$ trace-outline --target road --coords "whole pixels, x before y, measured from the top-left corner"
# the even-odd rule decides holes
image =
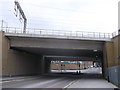
[[[2,87],[5,88],[62,88],[69,84],[69,83],[75,79],[71,78],[73,79],[65,77],[61,77],[47,76],[37,76],[33,78],[31,77],[32,78],[20,79],[11,81],[7,81],[3,82]]]
[[[92,69],[88,70],[88,71],[86,69],[87,73],[89,71],[90,72],[85,74],[79,74],[69,73],[65,73],[59,74],[61,73],[55,74],[57,73],[52,74],[48,74],[39,76],[28,77],[16,79],[6,81],[6,80],[2,82],[2,87],[5,88],[65,88],[63,89],[72,88],[117,88],[116,86],[110,83],[109,83],[101,77],[101,75],[94,72],[92,71],[98,71],[96,67],[96,69]],[[91,75],[90,73],[91,71],[92,73]]]

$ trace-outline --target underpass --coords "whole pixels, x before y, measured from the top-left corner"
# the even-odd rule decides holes
[[[105,37],[98,37],[97,35],[97,38],[84,37],[84,35],[79,37],[74,36],[74,33],[71,37],[69,36],[65,36],[63,35],[57,36],[45,34],[41,34],[39,35],[27,33],[26,34],[17,32],[17,30],[15,31],[10,32],[11,29],[8,28],[6,32],[0,32],[0,36],[2,37],[2,60],[2,76],[5,77],[27,76],[32,76],[30,75],[37,76],[33,79],[27,80],[26,79],[18,81],[10,81],[3,83],[3,87],[6,88],[58,88],[63,88],[68,86],[72,82],[76,81],[76,82],[75,86],[70,86],[76,88],[74,87],[79,83],[75,80],[81,80],[81,78],[92,78],[89,80],[92,80],[94,84],[94,77],[96,80],[96,75],[98,76],[97,79],[102,79],[106,84],[104,85],[109,84],[106,80],[107,80],[113,83],[118,86],[118,82],[119,78],[115,75],[119,75],[117,71],[120,69],[114,68],[109,68],[114,66],[118,66],[118,62],[114,60],[116,56],[114,56],[114,53],[117,47],[113,47],[116,45],[116,37],[112,39],[108,38],[109,34],[101,34]],[[101,62],[102,74],[100,73],[99,75],[94,72],[98,71],[96,68],[91,69],[89,68],[85,70],[81,71],[85,73],[87,72],[87,74],[76,74],[66,73],[68,74],[61,73],[63,74],[55,73],[51,73],[50,67],[51,61],[90,61]],[[115,86],[111,84],[110,87],[108,85],[108,89],[109,88],[115,88]],[[93,72],[90,75],[89,72]]]
[[[101,75],[99,73],[97,74],[95,73],[97,68],[96,69],[92,68],[92,70],[84,70],[84,72],[88,71],[93,73],[89,74],[85,74],[84,76],[82,75],[76,75],[66,74],[68,75],[64,74],[66,75],[60,74],[47,74],[38,76],[30,77],[29,78],[25,77],[24,79],[19,79],[8,81],[4,81],[2,87],[5,88],[64,88],[62,89],[71,88],[102,88],[100,87],[105,88],[117,88],[116,86],[112,84],[107,82],[107,81],[103,79]],[[94,70],[94,74],[93,72]],[[96,84],[98,85],[95,85]]]

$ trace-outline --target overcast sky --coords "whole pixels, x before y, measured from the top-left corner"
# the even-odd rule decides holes
[[[27,18],[28,22],[27,27],[30,28],[52,29],[62,30],[77,31],[82,31],[101,32],[106,32],[110,33],[118,30],[118,1],[120,0],[18,0]],[[14,13],[14,0],[0,0],[0,20],[4,20],[4,26],[14,27],[18,27],[22,28],[24,24],[19,21],[19,17],[16,17]]]

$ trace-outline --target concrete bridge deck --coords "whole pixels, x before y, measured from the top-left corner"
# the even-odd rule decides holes
[[[16,36],[20,37],[18,36],[25,37],[29,37],[44,38],[51,38],[66,39],[73,39],[86,40],[90,40],[105,41],[111,41],[112,35],[111,33],[105,33],[97,32],[93,32],[77,31],[67,31],[59,30],[43,29],[34,29],[28,28],[24,34],[23,31],[21,28],[14,28],[6,27],[1,30],[5,31],[5,35],[8,36]]]

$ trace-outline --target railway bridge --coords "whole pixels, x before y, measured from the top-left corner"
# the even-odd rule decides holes
[[[120,54],[120,37],[117,33],[116,35],[108,33],[90,32],[83,32],[77,31],[79,32],[65,31],[55,30],[35,29],[27,29],[25,34],[21,29],[17,28],[12,28],[8,27],[10,28],[3,28],[0,32],[0,60],[2,64],[2,71],[1,76],[8,76],[29,75],[39,75],[47,73],[51,73],[50,70],[50,65],[51,61],[57,61],[55,60],[62,61],[91,61],[100,62],[102,65],[102,71],[103,77],[118,86],[120,86],[120,72],[119,74],[120,68],[120,62],[119,58]]]

